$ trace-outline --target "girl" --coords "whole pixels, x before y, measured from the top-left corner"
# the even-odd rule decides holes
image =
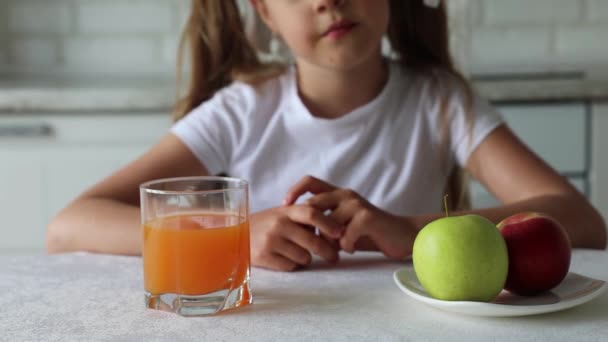
[[[136,255],[141,252],[138,184],[157,178],[225,173],[251,181],[251,248],[253,265],[280,270],[292,270],[310,263],[313,253],[332,263],[338,261],[338,251],[377,250],[394,259],[410,255],[415,235],[425,224],[440,216],[443,194],[451,194],[451,209],[464,208],[462,168],[483,184],[505,204],[491,209],[456,212],[452,214],[477,213],[495,222],[520,211],[538,211],[550,214],[564,224],[574,247],[606,248],[606,234],[603,219],[581,194],[521,143],[486,102],[472,95],[470,86],[455,70],[448,52],[446,16],[443,3],[435,8],[420,0],[249,0],[262,20],[290,49],[296,63],[286,67],[262,63],[245,35],[235,0],[195,0],[185,33],[190,44],[192,76],[188,93],[177,106],[177,122],[168,135],[149,152],[85,192],[58,215],[49,226],[48,247],[51,252],[79,250]],[[387,37],[395,54],[391,59],[384,57],[381,50],[382,37]]]

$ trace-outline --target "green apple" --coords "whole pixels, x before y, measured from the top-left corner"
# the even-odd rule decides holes
[[[437,299],[453,301],[476,301],[489,302],[496,298],[503,288],[508,274],[508,255],[505,241],[497,227],[487,219],[477,215],[464,215],[438,219],[428,224],[418,233],[413,246],[413,262],[415,272],[421,284],[430,295]]]

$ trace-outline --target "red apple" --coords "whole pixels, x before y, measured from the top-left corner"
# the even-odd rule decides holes
[[[509,260],[509,269],[505,289],[519,295],[533,295],[553,288],[560,284],[567,274],[569,269],[571,256],[571,245],[566,231],[559,222],[545,214],[530,212],[524,212],[506,218],[497,225],[506,242]]]

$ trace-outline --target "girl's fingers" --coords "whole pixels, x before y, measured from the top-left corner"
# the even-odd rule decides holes
[[[328,210],[337,210],[337,208],[347,208],[347,210],[351,211],[353,216],[359,210],[365,207],[365,202],[355,191],[348,189],[339,189],[332,191],[318,194],[306,200],[305,204],[312,206],[324,212]]]
[[[328,217],[333,221],[344,227],[349,226],[351,222],[357,213],[357,207],[350,205],[347,203],[342,203],[332,210]],[[344,228],[347,229],[349,228]]]
[[[312,260],[311,254],[308,250],[289,240],[285,239],[279,239],[275,244],[274,253],[280,255],[284,257],[290,261],[295,263],[299,265],[305,266],[310,264]],[[302,228],[298,228],[295,230],[302,230]]]
[[[288,218],[292,221],[301,224],[316,227],[324,234],[332,238],[339,238],[343,232],[343,226],[334,221],[330,216],[326,216],[323,212],[310,206],[304,205],[296,205],[288,208],[287,213]]]
[[[356,248],[356,244],[358,240],[364,236],[366,227],[362,226],[358,221],[356,217],[352,219],[340,240],[340,245],[342,249],[351,254],[355,252]]]
[[[341,248],[350,253],[354,252],[356,248],[355,244],[365,229],[353,221],[358,213],[360,207],[355,200],[350,200],[346,199],[342,191],[334,191],[332,192],[316,195],[305,203],[322,211],[331,210],[331,212],[328,216],[331,220],[343,227],[343,235],[340,239],[339,244]]]
[[[286,237],[303,249],[319,256],[328,262],[333,263],[337,262],[339,258],[338,251],[338,246],[332,246],[331,242],[321,236],[316,235],[312,230],[301,227],[297,227],[297,229],[290,229]]]
[[[332,211],[329,217],[336,222],[337,222],[345,227],[343,236],[340,239],[340,247],[347,252],[352,253],[356,250],[356,242],[368,234],[369,222],[365,222],[365,212],[363,212],[360,205],[354,201],[344,201],[342,204]]]
[[[284,256],[277,253],[272,253],[264,260],[263,264],[259,265],[259,266],[270,269],[274,270],[285,271],[292,271],[296,270],[299,266],[298,264],[289,259]]]
[[[361,236],[355,243],[355,247],[354,245],[355,250],[360,251],[377,251],[380,249],[379,248],[369,236]]]
[[[339,195],[335,190],[330,192],[322,193],[308,199],[305,203],[306,204],[316,208],[323,212],[327,210],[333,210],[337,208],[340,204],[341,199]]]
[[[337,187],[331,184],[321,180],[312,176],[306,176],[299,181],[293,186],[289,190],[286,195],[283,201],[283,205],[290,205],[294,203],[300,196],[308,192],[315,194],[332,191],[337,189]]]

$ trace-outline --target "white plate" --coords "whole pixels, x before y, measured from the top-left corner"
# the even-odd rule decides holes
[[[400,289],[414,299],[443,310],[471,315],[500,317],[532,315],[558,311],[573,307],[587,302],[599,296],[608,287],[605,281],[594,279],[570,272],[558,287],[546,293],[529,297],[518,296],[503,290],[495,300],[491,303],[467,301],[445,301],[432,298],[424,289],[417,278],[412,265],[395,271],[393,275],[395,282]]]

